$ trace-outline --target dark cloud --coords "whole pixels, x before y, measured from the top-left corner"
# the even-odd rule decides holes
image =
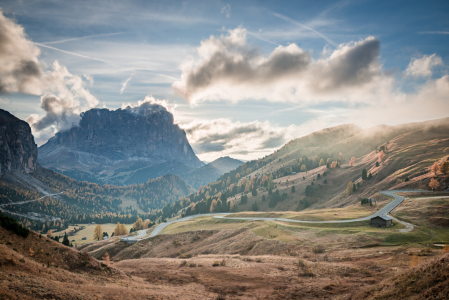
[[[316,69],[315,80],[310,83],[315,90],[334,90],[346,87],[359,86],[370,82],[376,77],[380,75],[380,70],[378,62],[380,55],[380,42],[374,38],[369,38],[353,45],[346,46],[335,51],[329,60],[325,63],[317,64]]]
[[[61,99],[54,95],[46,95],[41,98],[41,108],[47,113],[43,118],[36,120],[31,124],[34,130],[39,131],[43,130],[51,126],[56,126],[59,130],[63,130],[68,129],[78,124],[80,119],[80,115],[74,112],[72,104],[68,102]]]
[[[301,49],[295,43],[287,46],[279,46],[267,57],[247,43],[245,29],[238,28],[229,32],[228,36],[212,37],[202,42],[198,49],[199,61],[187,63],[181,67],[182,71],[181,80],[175,82],[172,86],[175,91],[181,94],[191,103],[208,100],[223,99],[237,101],[250,98],[255,99],[267,99],[273,101],[284,101],[290,99],[312,98],[323,93],[336,92],[343,90],[348,87],[362,88],[365,84],[371,83],[382,74],[379,62],[380,50],[380,42],[373,37],[360,41],[341,45],[335,50],[329,53],[323,53],[324,58],[313,60],[310,53]]]
[[[37,95],[40,94],[41,89],[39,83],[43,77],[43,73],[39,64],[37,57],[40,53],[39,49],[30,41],[26,37],[23,28],[4,16],[0,8],[0,92],[7,93],[13,92],[26,93]]]

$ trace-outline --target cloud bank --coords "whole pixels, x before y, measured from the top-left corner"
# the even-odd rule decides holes
[[[198,49],[198,59],[186,61],[181,67],[182,72],[181,79],[173,83],[172,87],[178,93],[184,96],[188,102],[194,104],[202,101],[226,99],[234,102],[247,99],[264,99],[276,102],[294,102],[316,100],[339,100],[343,97],[347,98],[348,92],[360,94],[372,89],[383,81],[383,85],[388,84],[388,80],[385,80],[379,60],[380,56],[380,41],[373,37],[369,37],[363,40],[340,45],[337,49],[327,54],[323,51],[323,57],[317,60],[312,59],[312,54],[293,44],[286,46],[277,46],[270,55],[265,56],[255,47],[248,44],[246,37],[246,30],[240,27],[217,38],[213,36],[203,41]]]
[[[38,143],[42,142],[54,135],[57,131],[67,129],[78,123],[79,119],[79,114],[83,111],[97,106],[99,102],[85,87],[83,79],[79,76],[71,74],[66,68],[55,61],[49,68],[45,68],[39,61],[40,50],[27,37],[23,28],[12,20],[5,17],[0,9],[0,93],[20,93],[41,96],[41,107],[46,114],[41,118],[36,114],[31,115],[27,120],[31,127]],[[85,77],[92,83],[92,77]]]

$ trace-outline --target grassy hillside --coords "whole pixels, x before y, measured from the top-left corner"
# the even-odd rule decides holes
[[[223,175],[216,181],[211,183],[182,201],[177,202],[173,207],[165,209],[174,213],[180,210],[186,215],[209,212],[214,201],[219,203],[214,205],[214,212],[240,211],[298,211],[311,208],[342,207],[360,202],[364,198],[383,199],[377,192],[384,189],[417,188],[430,190],[429,183],[432,177],[439,182],[438,190],[446,190],[449,186],[449,176],[437,171],[436,175],[430,173],[430,167],[437,161],[440,165],[449,158],[449,118],[432,121],[392,126],[378,126],[364,130],[352,125],[344,125],[326,129],[292,141],[272,154],[261,159],[250,161]],[[349,182],[354,185],[351,192],[346,192]],[[368,178],[361,178],[364,169]]]

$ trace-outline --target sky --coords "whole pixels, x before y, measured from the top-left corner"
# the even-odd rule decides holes
[[[224,156],[247,160],[263,157],[293,139],[327,127],[351,123],[366,128],[380,124],[393,125],[449,117],[449,1],[153,1],[14,1],[2,0],[0,5],[0,106],[30,124],[37,143],[42,145],[57,132],[77,125],[82,112],[92,108],[116,109],[150,102],[162,104],[174,114],[175,122],[186,131],[189,141],[200,159],[208,161]]]

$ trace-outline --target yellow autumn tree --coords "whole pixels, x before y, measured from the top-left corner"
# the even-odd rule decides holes
[[[235,205],[233,201],[231,199],[230,204],[230,210],[231,212],[235,210],[234,209]]]
[[[334,160],[331,164],[331,169],[333,169],[337,167],[337,162],[335,161]]]
[[[48,230],[47,233],[47,237],[52,238],[52,230]]]
[[[143,228],[143,221],[140,217],[133,225],[133,229],[136,231],[144,229]]]
[[[440,172],[445,175],[449,172],[449,161],[444,161],[446,162],[443,162],[440,168]]]
[[[437,172],[439,171],[440,167],[438,163],[439,162],[434,162],[434,163],[431,168],[431,173],[433,173],[436,177]]]
[[[263,175],[262,178],[261,182],[263,183],[268,180],[268,176],[267,175]]]
[[[320,167],[325,165],[324,159],[320,159],[319,165]]]
[[[124,224],[120,224],[118,221],[116,228],[114,230],[114,235],[117,236],[124,235],[128,233],[128,231],[125,226]]]
[[[247,167],[246,172],[247,175],[251,173],[252,172],[252,168],[248,168]]]
[[[381,162],[382,162],[383,158],[384,160],[385,154],[383,150],[382,149],[378,154],[378,161]]]
[[[352,157],[349,163],[349,166],[354,166],[355,161],[355,157]]]
[[[94,230],[94,236],[93,234],[94,239],[98,240],[102,239],[103,235],[102,233],[102,229],[101,225],[97,224]]]
[[[307,168],[305,164],[302,165],[300,170],[303,172],[306,172],[307,170]]]
[[[210,209],[210,213],[214,213],[215,209],[217,205],[217,201],[218,200],[214,199],[211,204]]]
[[[104,256],[102,258],[105,262],[105,263],[108,267],[110,264],[110,258],[108,252],[105,252]]]
[[[236,179],[240,178],[240,173],[237,173],[235,177]]]
[[[438,188],[440,184],[439,184],[438,180],[437,180],[433,178],[430,180],[429,187],[432,188],[432,191],[435,191],[433,190]]]
[[[347,186],[346,193],[347,196],[351,195],[353,191],[353,182],[349,182]]]

